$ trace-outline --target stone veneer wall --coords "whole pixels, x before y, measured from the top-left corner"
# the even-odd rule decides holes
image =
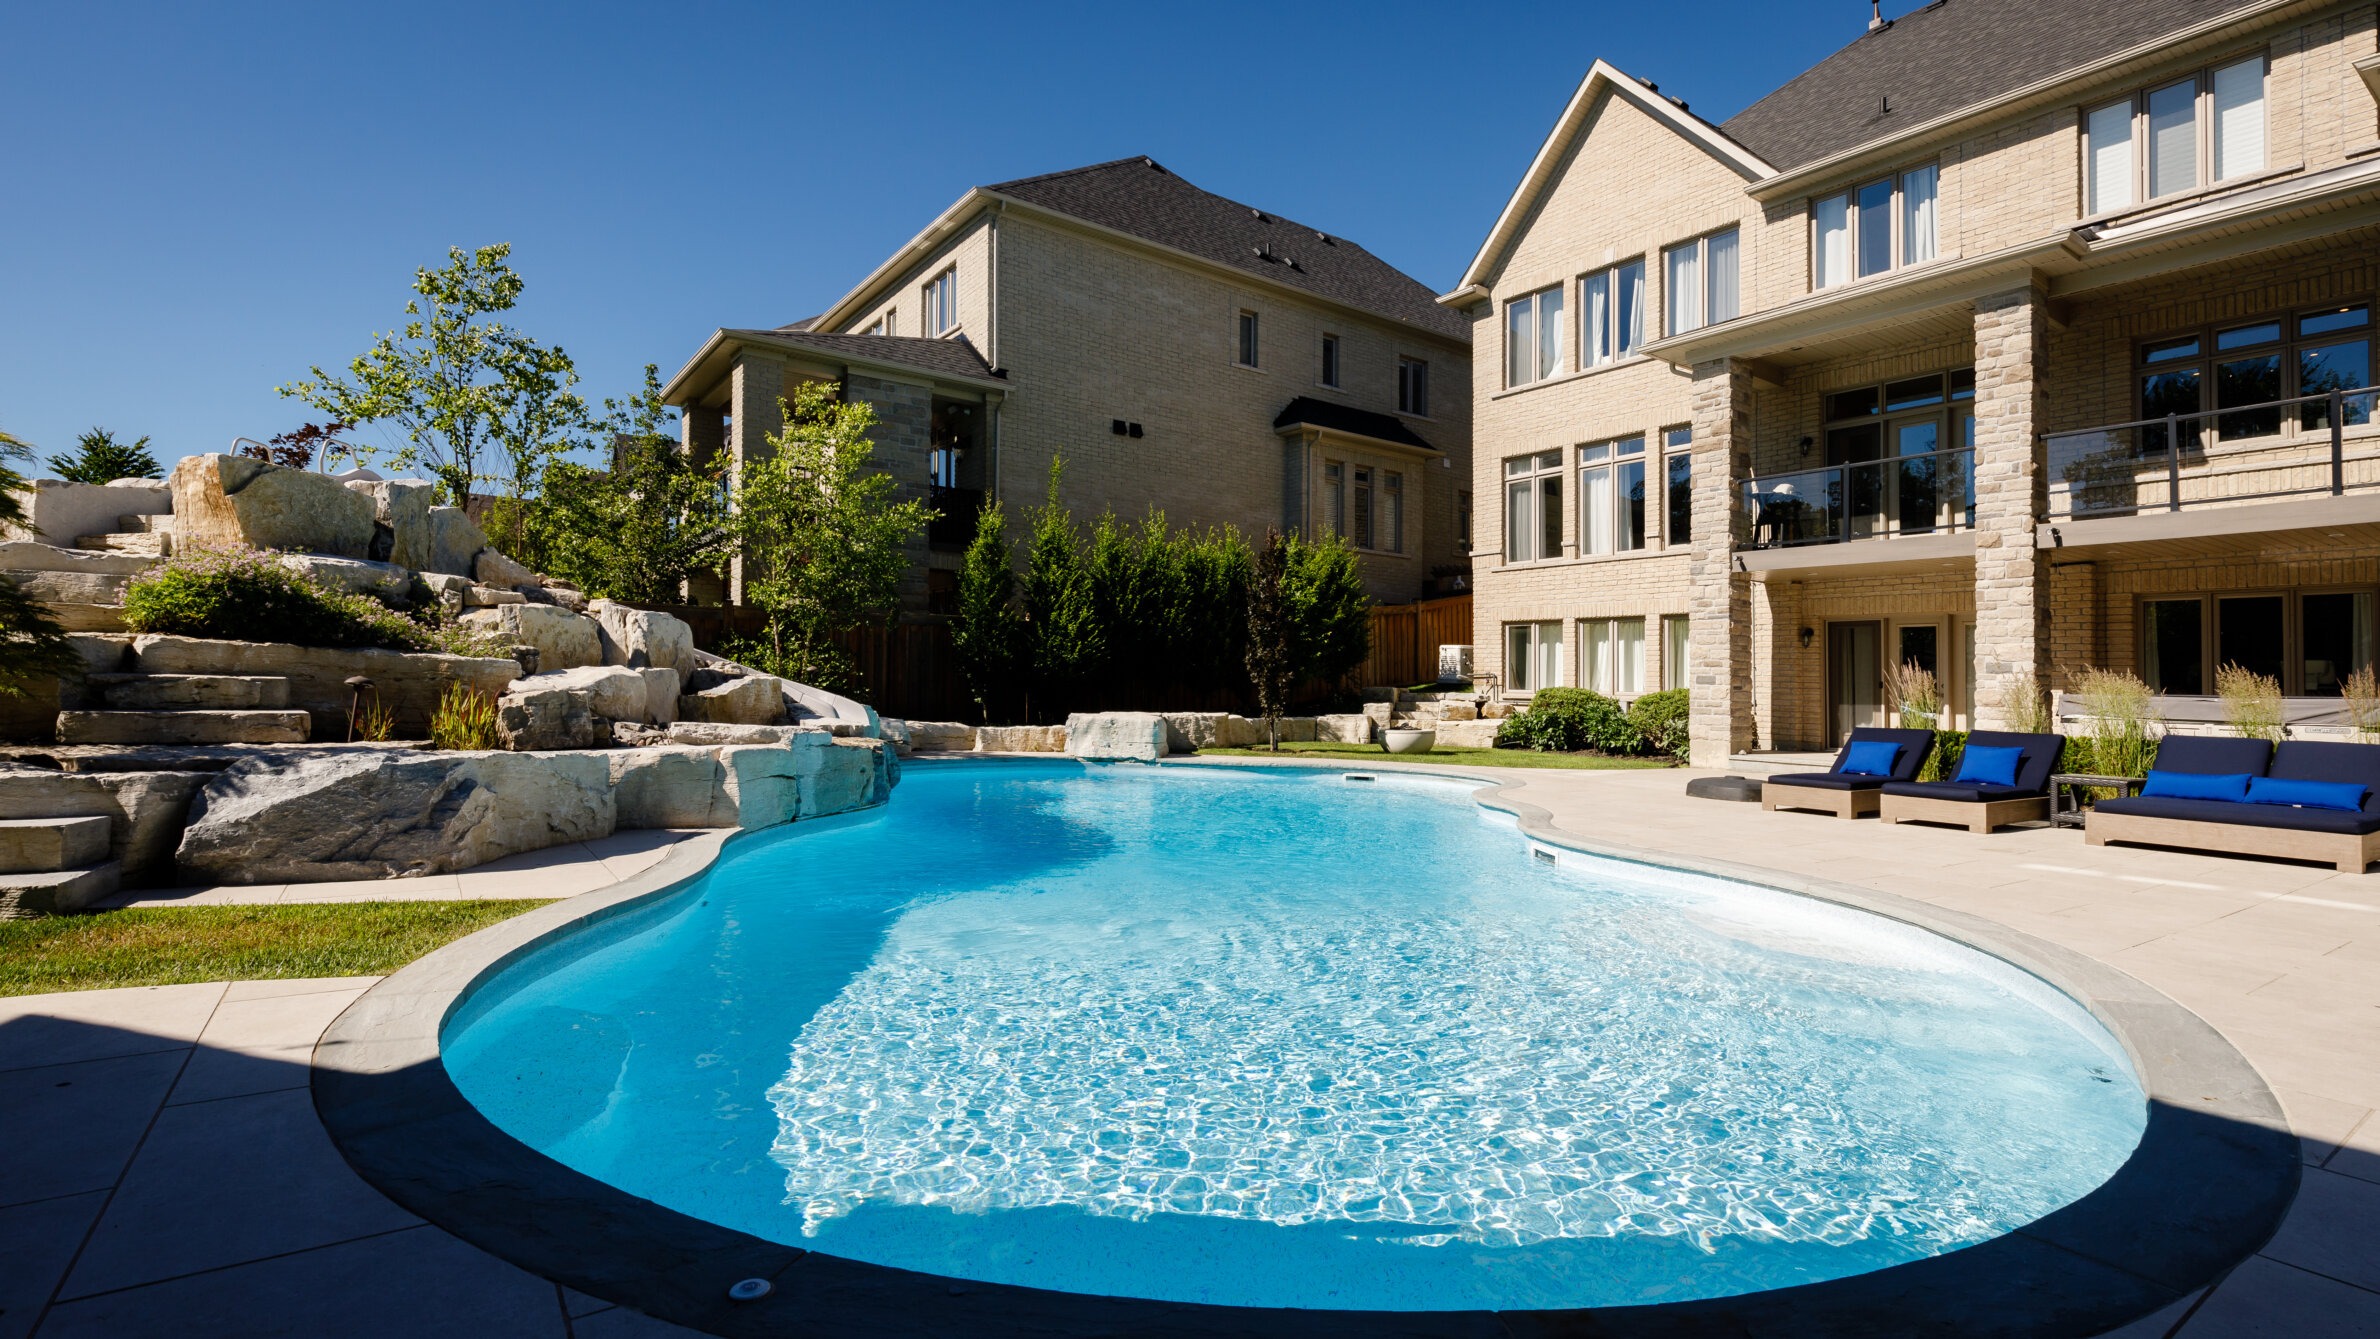
[[[2037,686],[2048,683],[2047,642],[2044,634],[2049,592],[2045,559],[2035,542],[2036,520],[2045,497],[2043,449],[2037,434],[2046,408],[2048,318],[2045,295],[2035,287],[1980,300],[1975,304],[1976,432],[1973,468],[1975,496],[1976,729],[2006,727],[2009,685],[2029,675]]]
[[[1691,762],[1698,766],[1724,766],[1729,755],[1752,746],[1754,677],[1750,577],[1734,569],[1733,542],[1743,515],[1742,491],[1733,482],[1747,474],[1753,433],[1752,374],[1739,361],[1719,360],[1695,367],[1693,417],[1695,479],[1692,607],[1689,637]]]

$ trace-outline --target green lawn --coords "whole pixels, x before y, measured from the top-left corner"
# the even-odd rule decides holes
[[[1516,768],[1627,769],[1663,768],[1675,765],[1670,759],[1617,757],[1590,753],[1560,753],[1525,750],[1439,747],[1426,754],[1389,755],[1380,746],[1330,742],[1283,742],[1279,756],[1327,759],[1352,763],[1421,762]],[[1259,746],[1250,748],[1200,748],[1199,756],[1274,757],[1269,748]]]
[[[542,900],[381,902],[298,905],[140,908],[0,923],[0,995],[228,980],[383,975],[454,939],[539,906]]]

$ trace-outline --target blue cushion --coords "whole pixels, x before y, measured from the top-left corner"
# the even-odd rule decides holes
[[[1962,753],[1956,782],[1981,785],[2014,786],[2018,768],[2024,757],[2024,750],[2019,747],[1982,747],[1968,746]]]
[[[1891,776],[1902,746],[1884,741],[1861,741],[1848,744],[1837,770],[1846,774],[1877,776]]]
[[[2369,788],[2361,783],[2262,777],[2249,780],[2247,798],[2249,803],[2348,811],[2360,811]]]
[[[2141,794],[2147,797],[2245,802],[2249,797],[2249,788],[2254,777],[2249,774],[2209,774],[2169,771],[2152,768],[2148,773]]]

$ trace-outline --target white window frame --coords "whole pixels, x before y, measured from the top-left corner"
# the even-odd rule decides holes
[[[1565,371],[1566,353],[1562,346],[1566,333],[1566,286],[1558,283],[1506,301],[1504,331],[1506,388],[1517,388],[1553,378]]]
[[[1868,178],[1844,190],[1813,199],[1809,209],[1810,283],[1813,292],[1878,278],[1941,257],[1939,162],[1928,161],[1903,167],[1885,175]],[[1886,263],[1878,269],[1861,273],[1863,242],[1861,197],[1880,186],[1887,194],[1881,211],[1890,234],[1885,246]],[[1836,273],[1837,251],[1829,248],[1830,226],[1839,236],[1840,274]]]
[[[1638,255],[1585,275],[1581,280],[1579,349],[1582,368],[1610,366],[1638,357],[1646,335],[1647,257]],[[1622,300],[1628,293],[1627,278],[1634,273],[1633,307],[1626,322],[1621,319]]]
[[[1335,389],[1341,385],[1341,345],[1338,335],[1326,333],[1321,338],[1319,385]]]
[[[1563,523],[1562,483],[1565,473],[1562,450],[1552,450],[1507,458],[1504,462],[1504,562],[1508,565],[1550,561],[1563,557],[1560,529]],[[1552,552],[1543,552],[1548,517],[1555,530]]]
[[[1645,635],[1647,619],[1642,616],[1578,619],[1578,640],[1579,686],[1615,698],[1640,696],[1645,690]],[[1632,643],[1623,640],[1621,633],[1632,624],[1635,636]]]
[[[1663,249],[1664,299],[1668,334],[1677,335],[1732,320],[1741,314],[1741,287],[1740,228],[1731,226]],[[1691,299],[1690,308],[1681,299]]]
[[[1688,615],[1662,615],[1662,690],[1689,688],[1691,674],[1691,627]]]
[[[2261,50],[2205,67],[2193,74],[2138,88],[2121,98],[2078,108],[2084,217],[2100,217],[2213,188],[2228,182],[2264,175],[2271,165],[2271,64],[2269,52]],[[2189,86],[2194,152],[2191,181],[2159,191],[2150,107],[2153,97]],[[2253,153],[2226,153],[2223,117],[2235,113],[2252,118]],[[2253,103],[2223,103],[2227,78],[2239,74],[2254,65],[2257,91]]]
[[[1505,694],[1517,696],[1529,696],[1542,689],[1564,687],[1563,660],[1563,626],[1560,619],[1505,623]]]
[[[1261,334],[1259,313],[1252,309],[1242,308],[1237,311],[1234,330],[1234,356],[1235,366],[1251,369],[1260,368]]]
[[[1424,419],[1429,416],[1429,361],[1400,354],[1398,361],[1398,413]]]
[[[889,308],[877,320],[869,325],[864,333],[873,336],[891,336],[896,335],[897,308]]]
[[[1581,557],[1642,553],[1653,547],[1648,502],[1648,523],[1632,544],[1626,527],[1627,502],[1623,478],[1628,467],[1636,468],[1639,490],[1649,487],[1645,434],[1586,444],[1579,447],[1579,520],[1577,547]]]
[[[945,268],[922,287],[924,334],[929,337],[938,337],[955,331],[959,325],[957,309],[956,264]]]

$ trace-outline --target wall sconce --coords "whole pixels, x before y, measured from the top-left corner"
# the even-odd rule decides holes
[[[1814,636],[1814,630],[1808,626],[1801,626],[1798,631],[1797,637],[1800,647],[1807,649],[1812,643]]]
[[[1800,439],[1799,444],[1800,454],[1806,458],[1811,452],[1814,442],[1814,438],[1810,436],[1805,436]]]

